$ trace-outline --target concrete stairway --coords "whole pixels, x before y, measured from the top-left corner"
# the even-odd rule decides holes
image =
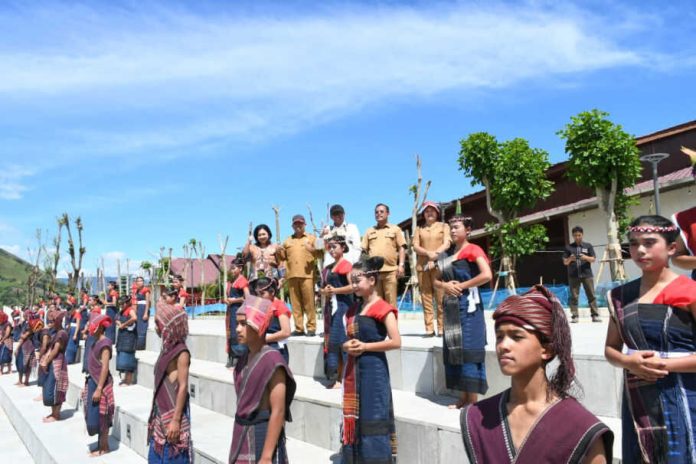
[[[453,392],[448,392],[445,387],[442,357],[441,339],[430,339],[407,335],[402,337],[402,350],[388,353],[393,394],[400,464],[428,462],[441,464],[466,461],[459,428],[459,412],[446,407],[453,402]],[[340,449],[341,390],[326,390],[323,381],[323,362],[321,337],[294,337],[289,340],[290,365],[298,386],[292,409],[294,421],[286,427],[287,436],[319,447],[336,451]],[[187,341],[193,357],[190,374],[191,402],[233,417],[236,403],[231,372],[224,367],[225,355],[225,341],[222,320],[191,321],[191,332]],[[614,454],[620,457],[620,396],[621,380],[620,371],[610,366],[600,354],[590,353],[576,353],[578,376],[585,388],[582,402],[614,430],[616,436]],[[490,350],[487,354],[488,378],[490,387],[488,397],[509,387],[509,379],[500,374],[494,352]],[[138,384],[152,389],[154,364],[158,352],[139,352]],[[148,349],[158,350],[161,342],[153,331],[148,336]],[[585,329],[599,332],[603,342],[603,334],[606,328],[598,325],[586,325]]]
[[[0,377],[0,403],[9,422],[3,429],[2,438],[3,445],[2,460],[9,463],[32,462],[43,464],[102,463],[129,463],[138,464],[147,461],[114,438],[109,439],[112,452],[104,456],[93,458],[88,456],[89,449],[96,447],[96,437],[89,437],[86,432],[82,411],[74,408],[74,404],[65,404],[62,411],[63,420],[58,423],[43,423],[42,419],[49,411],[42,402],[33,400],[40,392],[33,381],[29,387],[20,388],[14,385],[18,377],[14,374]],[[3,432],[8,426],[15,434]]]

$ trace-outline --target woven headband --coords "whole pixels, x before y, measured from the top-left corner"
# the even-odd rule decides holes
[[[664,233],[675,232],[679,229],[676,226],[672,225],[667,227],[659,226],[635,226],[629,227],[628,232],[646,233]]]
[[[465,222],[470,222],[474,219],[470,216],[456,215],[451,218],[448,221],[450,224],[454,222],[460,222],[464,223]]]

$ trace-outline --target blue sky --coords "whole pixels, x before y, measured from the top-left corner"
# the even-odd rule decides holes
[[[0,3],[0,196],[0,246],[25,257],[36,227],[55,233],[55,218],[64,211],[84,218],[87,269],[94,269],[101,255],[112,270],[116,259],[147,260],[164,245],[180,255],[182,245],[193,237],[204,241],[208,252],[218,251],[217,234],[229,235],[233,247],[243,245],[249,222],[273,224],[272,204],[281,205],[282,235],[290,233],[290,217],[312,206],[317,223],[325,217],[326,203],[341,203],[362,231],[373,223],[373,204],[383,201],[391,206],[393,223],[410,215],[411,201],[408,187],[415,182],[415,153],[422,155],[424,177],[433,181],[429,198],[445,201],[473,190],[457,168],[458,140],[482,129],[502,139],[521,137],[548,151],[552,162],[564,161],[563,144],[554,133],[575,113],[597,107],[608,112],[631,133],[639,136],[696,118],[696,7],[690,2],[390,2],[279,2],[61,2],[9,2]]]

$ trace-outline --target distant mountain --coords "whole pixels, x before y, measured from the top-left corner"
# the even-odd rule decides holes
[[[7,305],[26,304],[27,298],[27,283],[33,265],[1,248],[0,250],[0,305]],[[40,284],[39,294],[43,294],[43,289],[47,283],[45,277]],[[66,286],[59,283],[59,291],[64,290]]]

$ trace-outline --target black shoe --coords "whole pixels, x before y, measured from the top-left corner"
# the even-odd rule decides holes
[[[308,331],[307,334],[308,337],[312,337],[316,336],[316,332],[314,331]]]
[[[592,322],[598,322],[596,323],[602,322],[601,318],[597,315],[593,316],[592,317]]]
[[[579,317],[577,316],[572,316],[571,321],[571,323],[578,323]]]
[[[291,336],[304,336],[305,334],[304,332],[298,331],[296,330],[291,333]]]
[[[229,356],[228,355],[228,359],[226,364],[226,368],[230,368],[233,367],[234,363],[234,361],[233,357]]]
[[[424,338],[430,338],[435,337],[435,333],[431,332],[432,333],[426,333],[424,336]]]

